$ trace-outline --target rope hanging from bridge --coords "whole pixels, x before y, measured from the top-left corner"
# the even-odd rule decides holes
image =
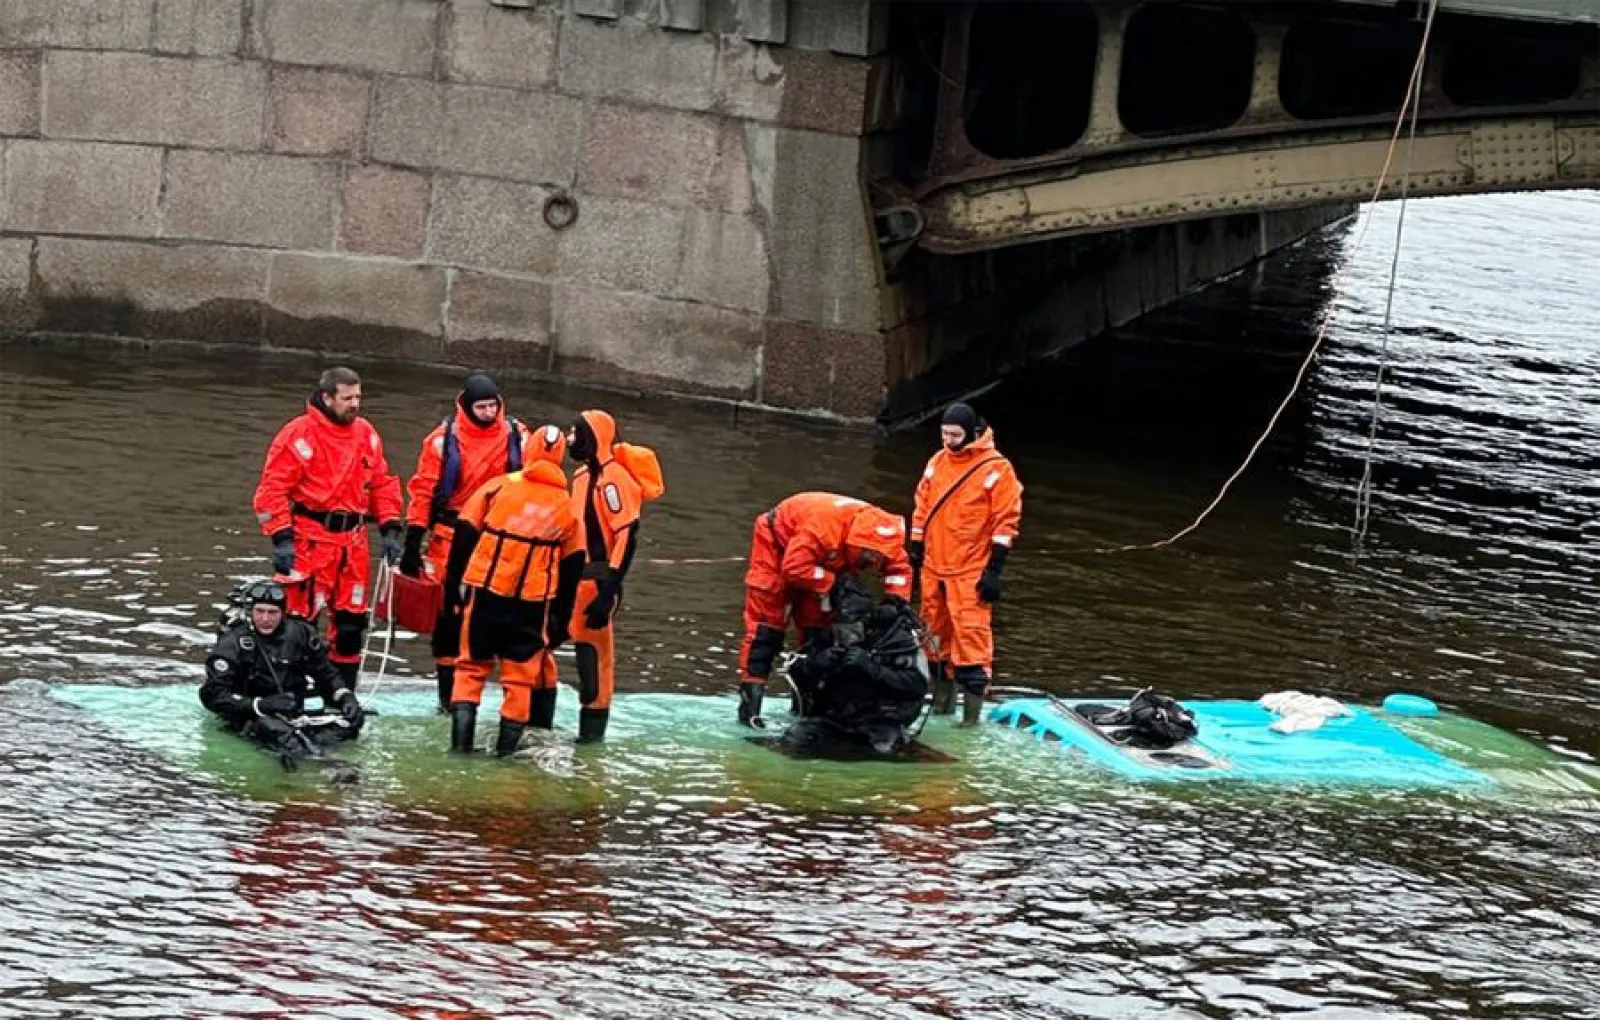
[[[1352,530],[1358,547],[1366,536],[1372,497],[1372,463],[1380,410],[1400,252],[1424,71],[1439,0],[1429,0],[1418,52],[1378,179],[1355,241],[1335,275],[1333,290],[1337,292],[1347,269],[1364,242],[1372,218],[1370,206],[1378,202],[1387,183],[1408,113],[1411,117],[1404,171],[1402,175],[1394,248],[1385,307],[1380,358],[1362,474],[1356,497],[1356,523]],[[1172,535],[1153,543],[1133,544],[1095,550],[1102,553],[1156,550],[1173,544],[1197,530],[1224,499],[1233,485],[1248,469],[1298,392],[1308,371],[1322,347],[1333,321],[1335,302],[1328,301],[1313,342],[1293,378],[1289,389],[1237,469],[1225,480],[1213,500],[1187,526]]]

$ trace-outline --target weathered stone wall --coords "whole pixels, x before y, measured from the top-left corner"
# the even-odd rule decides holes
[[[878,266],[859,169],[874,63],[867,4],[770,0],[156,0],[0,0],[0,328],[170,338],[383,353],[456,363],[522,367],[562,377],[858,415],[876,413],[886,387]],[[577,201],[578,219],[564,231],[547,225],[546,201],[561,193]]]

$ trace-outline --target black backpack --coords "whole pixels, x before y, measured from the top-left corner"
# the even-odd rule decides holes
[[[1078,713],[1100,728],[1115,728],[1117,732],[1106,734],[1111,740],[1141,749],[1165,749],[1196,736],[1198,732],[1193,713],[1169,697],[1154,693],[1152,689],[1146,688],[1137,692],[1124,707],[1113,709],[1090,705],[1077,706]]]

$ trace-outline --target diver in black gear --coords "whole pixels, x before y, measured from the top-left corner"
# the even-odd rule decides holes
[[[320,747],[357,737],[364,722],[364,710],[336,667],[329,660],[325,642],[310,622],[286,615],[283,589],[272,581],[258,581],[235,593],[219,624],[220,636],[205,662],[206,678],[199,691],[200,702],[235,732],[279,754],[286,768],[299,759],[316,756]],[[325,713],[307,718],[305,710],[306,695],[313,692],[322,698]]]
[[[794,710],[800,716],[779,739],[790,750],[819,754],[864,752],[874,757],[893,757],[912,743],[910,729],[921,713],[929,687],[929,667],[922,649],[922,625],[907,602],[891,596],[875,606],[868,590],[855,578],[846,574],[836,583],[830,595],[835,624],[812,630],[801,653],[789,666],[788,675],[795,691]]]

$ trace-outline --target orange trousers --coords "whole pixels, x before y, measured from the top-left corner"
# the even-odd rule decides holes
[[[598,595],[599,586],[596,580],[587,578],[580,581],[569,627],[569,634],[578,657],[581,708],[597,710],[609,709],[614,691],[614,617],[602,628],[591,630],[584,621],[584,610]]]
[[[326,623],[329,657],[332,662],[359,663],[369,607],[370,561],[365,529],[358,531],[346,538],[320,540],[309,533],[310,524],[297,518],[295,540],[295,569],[305,580],[284,585],[287,612],[311,621],[326,608],[328,612]]]
[[[521,662],[503,658],[488,660],[457,658],[451,698],[452,702],[480,703],[485,686],[495,665],[499,664],[499,678],[503,691],[501,717],[512,722],[526,724],[531,719],[532,692],[538,689],[555,688],[558,683],[558,669],[552,652],[547,649],[536,652],[532,658]]]
[[[937,659],[956,667],[982,667],[986,676],[992,676],[993,647],[991,606],[982,602],[976,590],[981,570],[953,577],[940,577],[925,569],[922,574],[921,595],[921,617],[937,642]]]

